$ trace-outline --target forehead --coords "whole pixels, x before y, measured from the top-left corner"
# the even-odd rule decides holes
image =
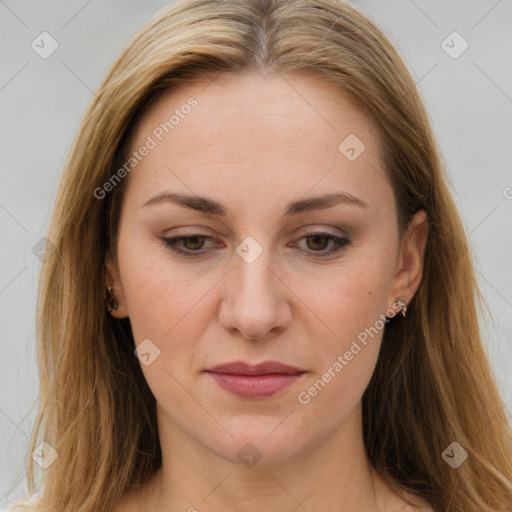
[[[201,195],[221,194],[239,201],[252,196],[252,200],[302,196],[312,189],[319,193],[332,192],[334,188],[342,188],[355,196],[367,196],[371,193],[389,200],[390,189],[380,162],[380,139],[371,118],[347,96],[339,86],[315,76],[296,74],[263,76],[257,73],[225,74],[181,84],[165,93],[142,117],[136,128],[129,153],[145,145],[150,137],[153,147],[130,175],[132,195],[140,202],[150,194],[167,187]]]

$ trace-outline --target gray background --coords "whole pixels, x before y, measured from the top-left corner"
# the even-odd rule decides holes
[[[37,395],[34,330],[36,286],[41,263],[31,249],[44,236],[62,167],[81,118],[93,92],[126,42],[162,3],[145,0],[83,1],[30,1],[0,0],[0,165],[1,179],[0,200],[1,252],[0,281],[0,381],[0,507],[25,492],[25,459],[34,412],[32,408]],[[512,2],[508,0],[453,0],[449,1],[393,0],[367,0],[351,2],[376,21],[398,48],[417,82],[419,90],[427,106],[453,186],[454,193],[475,253],[475,263],[483,292],[492,313],[484,322],[488,351],[510,418],[512,411],[512,376],[506,365],[512,361],[512,279],[510,268],[512,249],[512,156],[510,147],[512,139]],[[60,46],[49,58],[43,60],[30,46],[42,31],[48,31]],[[456,30],[470,45],[458,58],[449,57],[441,43]],[[452,37],[445,42],[458,52],[462,44]]]

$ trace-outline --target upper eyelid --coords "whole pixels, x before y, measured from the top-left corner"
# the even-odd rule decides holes
[[[318,229],[316,230],[311,228],[296,239],[300,241],[300,240],[314,236],[327,236],[330,240],[338,243],[343,241],[351,243],[351,237],[347,234],[337,235]],[[186,239],[197,237],[203,237],[211,241],[216,242],[216,237],[207,234],[191,231],[187,231],[189,232],[180,234],[174,236],[162,237],[163,241],[178,243]],[[180,249],[181,251],[190,253],[191,254],[195,253],[200,254],[201,252],[205,252],[209,249],[203,249],[196,251],[184,249]],[[299,245],[294,241],[293,246]]]
[[[174,253],[177,257],[183,257],[191,261],[210,255],[212,250],[218,249],[218,244],[215,244],[215,239],[207,235],[195,234],[197,235],[185,235],[162,239],[170,251]],[[330,249],[324,249],[317,251],[298,248],[299,252],[310,257],[316,261],[330,261],[339,257],[346,249],[346,247],[352,244],[352,239],[348,236],[338,236],[320,232],[316,232],[309,234],[305,234],[289,244],[293,248],[299,247],[299,241],[318,234],[327,236],[329,243],[334,242],[334,246]],[[204,236],[214,242],[214,246],[204,249],[194,250],[178,247],[178,245],[184,240],[196,236]]]
[[[327,228],[319,227],[311,227],[309,224],[293,231],[300,233],[302,229],[306,230],[300,235],[303,237],[305,236],[322,234],[335,237],[341,238],[345,237],[350,238],[349,233],[343,229],[332,226]],[[192,227],[176,228],[177,229],[184,229],[184,231],[176,234],[164,235],[164,238],[176,238],[192,236],[202,236],[212,238],[219,238],[219,236],[208,227],[201,226],[196,228]],[[338,231],[337,233],[329,232],[329,229],[334,229]]]

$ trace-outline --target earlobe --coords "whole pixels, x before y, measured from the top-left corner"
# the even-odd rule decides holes
[[[422,278],[424,262],[425,251],[428,235],[428,218],[425,211],[421,210],[415,214],[410,223],[407,232],[404,234],[400,250],[400,268],[397,269],[391,291],[390,300],[394,301],[396,297],[403,297],[408,304],[411,301],[418,288]]]
[[[106,308],[114,318],[119,319],[128,317],[118,271],[117,267],[112,258],[108,258],[105,267],[106,273],[105,277],[106,297]]]

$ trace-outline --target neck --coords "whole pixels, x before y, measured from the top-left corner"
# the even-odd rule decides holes
[[[147,502],[146,509],[158,512],[173,510],[212,512],[235,510],[250,512],[265,510],[279,510],[284,512],[333,510],[333,506],[344,512],[354,512],[362,510],[372,512],[380,510],[382,505],[377,489],[383,489],[382,482],[367,460],[362,435],[362,416],[360,404],[352,413],[342,427],[313,447],[303,449],[298,456],[270,465],[257,465],[250,467],[222,458],[190,438],[166,416],[162,409],[158,411],[158,423],[162,453],[162,465],[147,485]]]

